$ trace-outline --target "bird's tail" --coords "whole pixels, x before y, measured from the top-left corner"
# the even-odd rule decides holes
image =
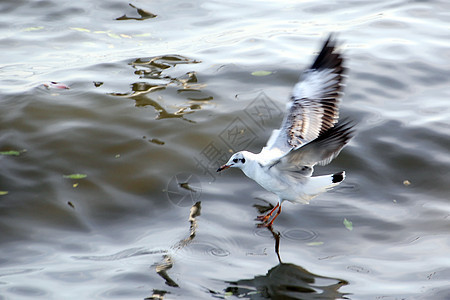
[[[345,178],[345,172],[344,171],[337,173],[328,175],[320,176],[310,177],[308,182],[305,187],[305,193],[311,196],[312,198],[340,184]]]
[[[336,173],[331,175],[332,179],[332,184],[334,184],[333,186],[337,185],[342,182],[345,178],[345,171],[340,171],[342,172]]]

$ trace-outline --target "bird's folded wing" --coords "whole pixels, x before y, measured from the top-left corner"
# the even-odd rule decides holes
[[[290,171],[299,171],[307,167],[312,167],[317,164],[324,165],[332,161],[339,153],[352,137],[355,132],[352,130],[353,126],[348,122],[343,122],[331,128],[312,141],[297,148],[293,149],[283,157],[277,161],[276,161],[271,165],[281,170]]]
[[[262,151],[273,157],[278,156],[278,158],[290,151],[315,139],[333,126],[337,122],[339,115],[338,105],[342,94],[343,80],[345,68],[342,66],[343,60],[340,54],[335,52],[335,42],[330,35],[312,66],[303,72],[300,77],[300,81],[296,84],[292,92],[291,100],[288,104],[287,113],[283,121],[280,129],[274,131],[266,146]]]

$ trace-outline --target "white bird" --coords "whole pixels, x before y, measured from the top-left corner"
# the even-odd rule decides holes
[[[330,35],[313,64],[301,74],[299,82],[294,86],[290,100],[287,104],[287,111],[280,129],[274,130],[265,147],[257,154],[246,151],[241,151],[232,155],[228,162],[220,167],[217,172],[232,167],[241,169],[247,177],[251,178],[264,188],[278,196],[278,203],[267,215],[258,217],[264,226],[270,227],[281,212],[282,202],[286,200],[295,203],[308,204],[311,199],[341,183],[345,177],[345,171],[333,174],[321,176],[312,176],[313,168],[316,164],[325,165],[332,161],[353,136],[352,126],[348,121],[337,124],[339,116],[339,105],[342,94],[344,76],[345,70],[341,54],[336,52],[334,39]],[[277,212],[269,223],[269,219],[278,207]]]

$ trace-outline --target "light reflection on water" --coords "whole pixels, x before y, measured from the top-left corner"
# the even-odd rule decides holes
[[[0,5],[0,37],[0,152],[16,151],[17,155],[0,154],[0,299],[145,299],[260,298],[288,293],[292,298],[407,299],[448,299],[448,221],[450,213],[448,195],[449,64],[448,2],[346,2],[318,1],[238,2],[129,3],[114,0],[101,2],[3,1]],[[232,152],[246,148],[257,152],[281,121],[284,104],[301,68],[307,64],[329,31],[338,31],[350,71],[341,113],[358,122],[358,135],[331,165],[316,170],[322,174],[346,169],[348,178],[339,188],[304,206],[287,204],[272,231],[256,228],[257,210],[274,201],[261,188],[237,171],[218,175],[214,171]],[[63,178],[63,174],[86,174],[84,179]],[[57,85],[43,86],[53,80],[71,89],[60,89]],[[354,224],[350,232],[343,223],[345,218]],[[264,70],[266,76],[253,76]]]

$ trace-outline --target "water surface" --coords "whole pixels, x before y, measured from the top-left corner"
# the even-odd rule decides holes
[[[444,1],[383,1],[375,3],[355,1],[245,1],[180,1],[176,2],[156,1],[96,1],[76,1],[3,1],[0,5],[0,153],[0,299],[286,299],[449,299],[450,293],[448,174],[450,73],[449,4]],[[348,178],[338,188],[303,206],[285,203],[272,231],[256,227],[255,217],[276,199],[236,169],[219,174],[214,171],[236,150],[260,151],[273,129],[280,124],[285,103],[301,69],[310,63],[329,32],[337,32],[350,71],[340,114],[357,122],[357,135],[331,165],[316,168],[316,175],[346,170]]]

